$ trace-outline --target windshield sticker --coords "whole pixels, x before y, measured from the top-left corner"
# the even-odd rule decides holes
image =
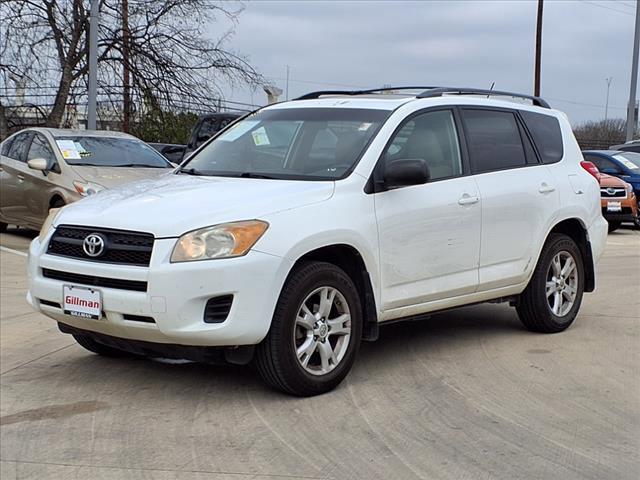
[[[372,123],[363,123],[359,126],[358,131],[366,131],[371,127]]]
[[[270,142],[268,136],[264,127],[260,127],[252,132],[253,141],[256,146],[269,145],[270,145]]]
[[[77,160],[81,159],[81,155],[76,146],[75,142],[68,140],[57,140],[56,142],[61,153],[64,159],[68,159]]]
[[[234,125],[226,132],[218,138],[218,140],[225,141],[234,141],[246,133],[250,130],[260,122],[255,120],[251,121],[247,120]]]
[[[638,169],[639,167],[635,164],[623,156],[622,155],[618,155],[614,157],[619,160],[622,163],[628,168],[633,170],[634,169]]]

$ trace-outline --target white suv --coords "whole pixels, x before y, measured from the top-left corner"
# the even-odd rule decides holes
[[[377,339],[379,323],[485,301],[509,301],[527,328],[541,333],[565,330],[576,317],[584,293],[595,290],[595,263],[603,252],[608,228],[601,214],[597,169],[583,159],[566,117],[539,98],[502,92],[428,87],[421,94],[398,88],[393,92],[316,92],[296,100],[265,107],[241,119],[202,146],[184,165],[165,177],[105,191],[53,212],[30,248],[28,301],[35,309],[57,321],[62,332],[69,333],[87,350],[106,355],[136,354],[244,364],[253,360],[267,384],[294,395],[315,395],[336,387],[352,367],[361,340]],[[533,105],[515,102],[511,98],[529,99]]]

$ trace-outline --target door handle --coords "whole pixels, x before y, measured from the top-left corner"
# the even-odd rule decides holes
[[[471,196],[467,194],[464,194],[458,201],[459,206],[460,205],[469,205],[474,204],[479,202],[479,197],[477,196]]]
[[[20,181],[24,181],[24,176],[22,175],[17,175],[18,180]]]
[[[555,187],[554,187],[543,182],[539,188],[538,192],[543,194],[547,193],[550,193],[555,191]]]

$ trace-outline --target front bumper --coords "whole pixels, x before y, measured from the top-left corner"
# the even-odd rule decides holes
[[[27,299],[34,309],[59,322],[80,329],[120,338],[158,343],[198,346],[224,346],[253,345],[259,343],[267,334],[278,297],[291,266],[290,260],[253,250],[243,257],[171,264],[169,260],[176,239],[156,239],[149,267],[141,267],[99,263],[45,254],[45,245],[36,238],[30,245],[28,269],[29,277],[29,289]],[[147,282],[147,290],[143,292],[112,288],[96,287],[102,293],[102,305],[104,314],[100,320],[85,319],[64,314],[58,305],[62,305],[62,288],[67,282],[43,277],[42,268],[64,272],[99,277]],[[205,323],[203,319],[205,306],[210,297],[233,294],[233,302],[226,320],[220,324]],[[125,316],[151,317],[155,323],[128,320]]]

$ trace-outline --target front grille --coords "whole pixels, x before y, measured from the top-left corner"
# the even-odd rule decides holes
[[[205,307],[204,316],[204,323],[221,323],[225,321],[229,313],[233,299],[233,295],[224,295],[209,299]]]
[[[619,188],[615,187],[617,188],[601,188],[601,197],[606,198],[626,198],[627,194],[627,192],[625,188]]]
[[[144,292],[147,290],[147,282],[118,279],[78,274],[43,268],[42,271],[44,277],[70,283],[92,286]]]
[[[68,257],[95,262],[144,266],[148,266],[150,262],[154,241],[153,235],[148,233],[88,227],[79,227],[63,225],[56,229],[49,243],[47,252],[48,254]],[[104,240],[104,250],[102,254],[96,257],[92,257],[86,254],[83,248],[83,243],[86,237],[93,233],[99,234]]]

